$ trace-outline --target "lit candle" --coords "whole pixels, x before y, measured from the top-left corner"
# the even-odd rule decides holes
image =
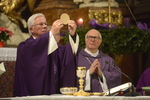
[[[83,26],[83,19],[81,18],[77,20],[78,27],[82,28]]]

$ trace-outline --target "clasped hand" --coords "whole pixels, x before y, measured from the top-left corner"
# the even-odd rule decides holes
[[[60,32],[60,29],[64,26],[63,22],[59,19],[55,21],[52,25],[52,27],[50,31],[54,34],[52,35],[54,35]],[[73,21],[75,20],[69,20],[68,23],[68,28],[70,35],[74,36],[75,34],[75,33],[77,26],[75,22]]]
[[[89,69],[89,73],[91,76],[94,72],[95,73],[99,76],[101,77],[102,73],[101,69],[99,68],[101,68],[100,63],[98,60],[99,59],[95,59],[93,63],[91,65]]]

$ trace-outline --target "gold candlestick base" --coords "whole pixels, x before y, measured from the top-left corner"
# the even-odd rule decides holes
[[[78,90],[80,91],[74,93],[73,95],[76,96],[90,96],[90,93],[86,92],[82,90]]]

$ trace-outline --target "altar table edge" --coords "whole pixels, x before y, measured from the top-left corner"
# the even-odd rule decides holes
[[[18,97],[1,98],[0,99],[1,100],[150,100],[150,96],[79,96],[65,95],[59,95],[61,94],[57,95],[56,94],[54,95],[46,95],[32,96]]]

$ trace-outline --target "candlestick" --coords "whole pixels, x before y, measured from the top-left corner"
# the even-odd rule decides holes
[[[110,0],[108,0],[108,8],[109,18],[109,22],[111,25],[111,9]]]

